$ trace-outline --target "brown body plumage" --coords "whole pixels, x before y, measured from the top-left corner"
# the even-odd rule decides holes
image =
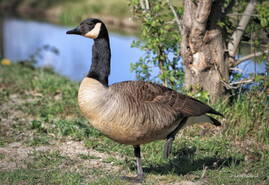
[[[152,83],[140,81],[128,81],[114,84],[108,87],[106,87],[96,80],[91,78],[85,78],[82,82],[79,91],[78,98],[80,107],[82,111],[89,120],[92,125],[108,137],[118,142],[123,144],[138,145],[150,142],[156,140],[165,139],[177,126],[184,117],[193,116],[199,116],[214,111],[209,106],[189,97],[176,92],[168,88]]]
[[[160,85],[148,82],[138,81],[129,81],[118,83],[108,86],[108,78],[110,71],[110,49],[108,32],[104,24],[99,19],[86,19],[76,28],[67,32],[69,34],[77,34],[94,39],[92,63],[88,74],[81,83],[78,95],[78,100],[80,108],[83,113],[88,119],[91,124],[105,135],[113,140],[123,144],[134,145],[134,152],[137,159],[137,163],[138,177],[143,178],[143,171],[141,165],[140,149],[139,145],[153,141],[163,139],[167,139],[164,152],[166,158],[169,155],[174,138],[178,131],[186,125],[195,123],[208,122],[218,126],[220,122],[206,114],[208,113],[222,115],[207,105],[197,100]]]

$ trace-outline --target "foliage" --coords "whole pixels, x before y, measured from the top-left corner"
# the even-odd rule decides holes
[[[170,11],[167,11],[168,5],[166,1],[157,0],[151,2],[149,9],[143,9],[140,4],[140,1],[136,0],[132,0],[130,4],[132,8],[133,13],[135,17],[140,23],[140,37],[142,41],[137,41],[133,42],[132,46],[137,47],[146,52],[143,57],[140,57],[139,61],[131,65],[131,70],[135,72],[138,79],[154,81],[176,89],[179,88],[182,83],[182,79],[183,75],[182,67],[179,63],[179,56],[178,58],[180,36],[177,31],[176,25],[173,22],[173,16]],[[178,9],[178,13],[182,13],[182,9]]]
[[[176,22],[174,21],[174,17],[166,1],[149,1],[149,9],[142,8],[141,2],[147,2],[145,1],[132,0],[130,4],[135,17],[141,24],[141,29],[140,33],[141,39],[132,45],[146,52],[137,62],[132,64],[131,69],[135,71],[138,79],[147,80],[158,82],[175,89],[177,89],[183,85],[183,73],[180,57],[180,51],[179,44],[181,35],[176,27]],[[268,41],[268,35],[269,31],[268,27],[269,23],[269,2],[262,0],[257,2],[256,9],[256,14],[252,16],[250,21],[245,31],[241,41],[242,45],[239,49],[238,55],[245,55],[247,54],[265,50],[269,48]],[[218,20],[217,25],[222,29],[225,46],[229,42],[233,33],[236,29],[246,7],[248,2],[241,0],[234,1],[232,0],[223,0],[222,14]],[[256,72],[252,74],[247,74],[240,71],[230,71],[230,79],[229,83],[240,81],[249,78],[254,79],[251,83],[253,85],[266,87],[268,83],[268,79],[265,73],[256,74]],[[179,3],[174,6],[177,14],[180,19],[183,12],[182,4]],[[268,60],[268,55],[262,55],[262,56],[251,58],[256,62],[260,63]],[[197,94],[195,90],[195,94],[191,94],[206,100],[209,98],[208,93],[210,92],[201,92]],[[249,88],[249,84],[242,83],[235,87],[237,89],[231,91],[242,91],[241,87],[245,90]],[[260,78],[259,76],[264,76]]]
[[[43,52],[48,52],[52,53],[56,55],[59,55],[59,51],[56,47],[48,45],[45,45],[41,47],[36,49],[28,58],[26,61],[31,62],[29,63],[35,64],[41,59],[43,59]]]
[[[254,15],[250,19],[249,23],[244,31],[243,36],[240,42],[241,43],[239,48],[237,57],[246,55],[262,51],[262,52],[269,49],[268,40],[269,28],[268,30],[269,21],[268,17],[269,13],[269,2],[265,0],[261,0],[256,2],[256,10]],[[232,94],[238,95],[238,93],[250,90],[249,86],[255,86],[264,92],[266,91],[269,80],[267,75],[268,71],[264,73],[257,73],[256,70],[252,73],[247,73],[240,69],[235,71],[231,70],[230,73],[230,82],[235,82],[247,79],[254,79],[251,83],[241,84],[237,86],[237,88],[232,90]],[[236,0],[233,5],[230,9],[227,9],[226,16],[223,16],[219,23],[224,33],[223,35],[225,38],[225,43],[229,42],[232,34],[235,30],[239,23],[239,22],[248,3],[248,1],[240,0]],[[268,62],[268,54],[269,53],[265,54],[249,59],[256,63],[264,63]],[[229,7],[228,4],[233,0],[226,0],[225,8]]]
[[[269,24],[269,11],[268,9],[269,3],[265,1],[257,5],[257,8],[258,18],[260,21],[260,23],[261,27],[266,28],[268,28]]]

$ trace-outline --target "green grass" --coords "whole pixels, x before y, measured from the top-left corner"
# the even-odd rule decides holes
[[[32,138],[29,138],[31,139],[25,141],[25,144],[28,146],[35,146],[48,145],[49,143],[49,137],[45,136],[36,136]]]
[[[0,160],[4,159],[5,157],[5,155],[4,154],[0,154]]]
[[[75,25],[83,19],[92,15],[98,16],[98,15],[114,17],[118,19],[122,19],[130,16],[128,5],[128,1],[124,0],[111,0],[113,1],[101,0],[97,1],[91,0],[85,1],[87,0],[80,0],[80,3],[75,2],[73,1],[69,1],[71,2],[65,4],[64,7],[63,11],[59,18],[60,18],[60,22],[64,24],[75,24]]]
[[[63,184],[68,185],[79,184],[82,182],[82,178],[80,174],[79,173],[65,172],[60,172],[60,170],[43,171],[39,170],[27,169],[19,169],[9,172],[0,172],[0,180],[2,184],[27,184],[31,185],[40,184]]]
[[[22,16],[29,16],[33,14],[38,18],[39,12],[43,12],[42,17],[39,17],[39,19],[44,19],[44,17],[54,22],[60,23],[66,25],[76,25],[83,19],[87,17],[92,16],[98,17],[100,16],[113,17],[117,19],[122,19],[130,16],[130,12],[128,8],[128,1],[124,0],[97,0],[99,1],[91,0],[79,0],[75,1],[69,0],[41,0],[43,1],[35,0],[23,0],[19,2],[3,0],[0,2],[0,6],[2,5],[12,7],[12,11],[25,8],[28,8],[28,11],[19,11],[18,13],[22,14]],[[53,13],[53,16],[45,16],[50,14]]]
[[[133,184],[119,177],[136,173],[132,147],[115,143],[90,126],[87,121],[81,114],[77,105],[77,92],[79,84],[68,80],[47,69],[34,69],[18,64],[0,67],[0,98],[1,102],[0,147],[7,149],[14,143],[21,143],[24,148],[31,149],[26,160],[22,160],[22,167],[6,169],[0,169],[0,184]],[[207,125],[198,125],[182,130],[173,145],[173,152],[170,159],[162,159],[164,141],[156,141],[142,146],[143,167],[147,175],[144,184],[165,184],[186,181],[202,181],[206,184],[267,184],[269,180],[269,168],[268,121],[268,102],[266,95],[258,91],[252,91],[235,99],[232,106],[222,103],[212,105],[226,116],[220,120],[224,124],[220,129]],[[93,154],[80,154],[76,156],[69,156],[62,153],[57,146],[63,142],[83,142],[89,151],[95,151],[110,157],[102,158]],[[95,160],[104,165],[110,165],[121,168],[120,173],[116,170],[107,171],[98,167],[84,165]],[[10,156],[0,152],[0,162],[9,160]],[[52,150],[41,151],[36,149],[41,147],[50,148]]]
[[[268,95],[263,91],[257,90],[253,90],[244,95],[238,96],[233,103],[231,107],[226,104],[219,104],[215,107],[222,112],[227,120],[226,130],[225,133],[227,136],[231,135],[239,138],[248,139],[253,139],[259,141],[259,142],[269,144],[269,124],[268,126],[269,120],[269,104]]]

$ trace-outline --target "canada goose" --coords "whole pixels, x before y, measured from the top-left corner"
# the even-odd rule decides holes
[[[133,145],[136,158],[138,178],[143,179],[144,174],[141,165],[140,145],[146,143],[157,140],[167,139],[164,149],[164,156],[167,157],[171,151],[172,143],[177,133],[183,126],[194,123],[209,122],[219,127],[220,122],[206,114],[209,113],[224,116],[207,105],[195,99],[177,92],[171,89],[154,83],[139,81],[127,81],[114,84],[110,86],[108,84],[108,77],[110,73],[110,62],[111,54],[108,31],[104,23],[98,19],[90,18],[81,22],[79,26],[67,32],[67,34],[75,34],[94,39],[94,43],[92,49],[92,62],[88,75],[82,80],[78,94],[78,100],[81,111],[93,126],[105,135],[115,141],[124,144]]]

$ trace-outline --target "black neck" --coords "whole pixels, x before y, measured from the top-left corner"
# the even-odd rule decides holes
[[[88,73],[87,77],[93,78],[97,80],[105,86],[108,86],[108,77],[110,73],[110,65],[111,53],[109,39],[108,34],[104,35],[106,36],[100,38],[94,39],[94,44],[92,48],[92,62],[89,73]]]

